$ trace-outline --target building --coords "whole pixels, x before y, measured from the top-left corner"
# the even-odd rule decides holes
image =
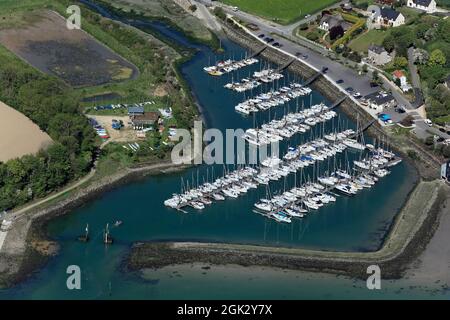
[[[378,15],[375,11],[372,11],[371,16],[371,20],[373,20],[372,24],[374,28],[387,27],[397,27],[401,25],[405,24],[405,17],[399,12],[391,8],[387,7],[382,7]]]
[[[319,28],[325,31],[328,31],[333,28],[339,26],[341,26],[344,31],[346,31],[350,26],[350,24],[345,21],[342,17],[342,16],[338,14],[334,15],[324,14],[321,19],[320,21]]]
[[[407,0],[407,7],[408,7],[421,10],[426,12],[429,13],[435,13],[437,8],[435,0]]]
[[[383,92],[375,92],[373,93],[368,95],[363,98],[368,102],[369,107],[376,110],[377,112],[381,112],[385,108],[391,107],[395,105],[395,101],[394,97],[390,94]]]
[[[341,4],[342,11],[343,10],[349,12],[351,12],[353,9],[352,5],[348,2],[347,3]]]
[[[142,115],[144,114],[144,107],[138,106],[131,106],[133,107],[128,107],[128,114],[131,118],[131,116]]]
[[[146,128],[154,126],[157,122],[160,116],[158,112],[145,112],[141,115],[139,114],[130,116],[130,118],[132,125],[135,129],[139,129]]]
[[[450,161],[447,162],[441,165],[441,178],[445,180],[448,183],[450,183]]]
[[[381,46],[371,45],[368,49],[368,59],[375,65],[383,65],[388,63],[392,60],[392,56],[382,47]]]
[[[398,80],[400,83],[400,87],[404,93],[412,89],[412,87],[408,84],[407,79],[402,70],[396,70],[392,73],[394,81],[395,80]]]

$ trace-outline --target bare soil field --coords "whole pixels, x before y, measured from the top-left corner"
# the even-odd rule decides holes
[[[21,113],[1,102],[0,103],[0,162],[2,162],[28,154],[33,154],[46,147],[53,141],[47,134],[40,130],[38,126]]]
[[[0,43],[30,64],[45,73],[58,76],[70,85],[77,87],[98,85],[116,81],[121,81],[137,77],[138,71],[136,67],[115,53],[82,30],[69,30],[63,17],[52,11],[36,11],[28,13],[31,22],[29,25],[12,28],[5,26],[0,29]]]

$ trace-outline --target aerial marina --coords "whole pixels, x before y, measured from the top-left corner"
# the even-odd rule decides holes
[[[36,44],[30,43],[30,55],[41,54],[48,45],[59,58],[51,73],[43,74],[7,46],[0,51],[1,73],[0,99],[30,119],[51,136],[53,143],[48,149],[0,163],[0,299],[199,299],[398,298],[448,297],[447,282],[420,283],[430,265],[417,267],[415,263],[444,260],[442,231],[450,224],[445,219],[448,196],[436,165],[439,160],[437,138],[424,144],[416,135],[438,131],[435,126],[420,122],[424,109],[397,111],[404,95],[382,85],[384,73],[375,77],[365,54],[344,56],[330,47],[322,54],[289,39],[286,32],[291,26],[278,26],[276,19],[265,25],[264,18],[227,6],[229,0],[212,1],[182,0],[111,1],[81,0],[74,2],[82,8],[83,31],[111,52],[106,75],[89,74],[81,67],[95,65],[100,57],[77,55],[80,68],[59,69],[57,65],[73,52],[72,47],[58,46],[57,31],[45,32],[47,11],[67,18],[64,0],[40,0],[45,9],[29,1],[23,8],[12,1],[0,5],[0,36],[18,31],[40,36]],[[382,291],[367,290],[368,265],[381,266]],[[302,18],[295,22],[299,35],[313,31],[319,16],[343,7],[336,2],[333,9],[323,7],[307,20],[308,30],[301,30]],[[64,80],[87,77],[102,82],[97,86],[74,86]],[[81,290],[70,289],[70,268],[81,271]],[[361,63],[344,64],[342,59],[362,58]],[[438,263],[433,270],[447,270],[448,264]],[[16,11],[23,15],[23,21],[15,26]],[[412,129],[402,119],[413,116]],[[63,32],[62,37],[74,36],[76,32]],[[416,65],[422,76],[424,65]],[[409,81],[412,74],[403,70]],[[410,101],[414,92],[405,95]]]

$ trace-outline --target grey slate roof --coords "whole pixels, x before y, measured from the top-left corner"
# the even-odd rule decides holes
[[[381,17],[390,20],[396,20],[400,13],[400,12],[395,11],[395,10],[388,7],[384,7],[380,10],[381,16]]]
[[[378,105],[382,105],[395,99],[394,98],[392,95],[393,94],[386,94],[384,95],[378,92],[374,92],[374,93],[367,95],[364,98],[371,101],[376,104]]]
[[[425,6],[423,7],[428,7],[430,4],[432,0],[412,0],[414,4],[415,3],[416,5]]]

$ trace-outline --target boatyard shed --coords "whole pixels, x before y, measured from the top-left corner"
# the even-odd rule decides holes
[[[145,112],[142,114],[130,115],[130,119],[133,127],[136,129],[149,128],[147,127],[153,126],[156,124],[160,116],[158,112]]]
[[[140,106],[132,106],[128,108],[128,115],[130,116],[143,115],[144,113],[144,107]]]

